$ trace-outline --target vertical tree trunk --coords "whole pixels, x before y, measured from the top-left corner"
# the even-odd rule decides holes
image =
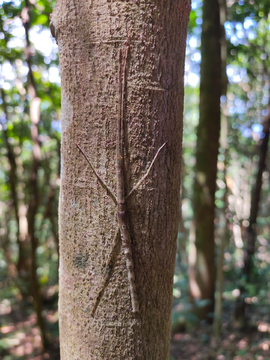
[[[268,149],[269,136],[270,118],[270,105],[269,103],[267,108],[268,114],[264,119],[263,127],[263,132],[264,136],[259,146],[259,155],[258,170],[256,176],[256,180],[254,185],[252,189],[251,197],[250,212],[249,224],[245,236],[246,242],[246,246],[244,252],[244,262],[243,275],[245,279],[245,283],[250,284],[252,271],[257,235],[256,226],[259,209],[260,199],[263,180],[263,173],[265,169]],[[243,327],[248,325],[248,319],[246,315],[246,302],[245,304],[246,291],[245,287],[241,283],[240,288],[240,295],[236,301],[235,312],[236,327]]]
[[[219,144],[220,120],[221,73],[221,47],[220,40],[221,36],[219,4],[219,0],[203,0],[203,18],[201,42],[201,67],[200,74],[201,78],[200,87],[200,111],[199,124],[197,130],[197,142],[194,191],[194,201],[193,201],[195,224],[195,235],[196,257],[195,268],[189,272],[194,275],[190,280],[190,290],[191,298],[203,300],[209,299],[212,303],[205,307],[200,309],[200,318],[205,318],[208,313],[213,311],[214,305],[215,281],[215,248],[214,235],[215,199],[217,164],[217,159]]]
[[[228,189],[226,185],[224,192],[223,199],[224,205],[221,210],[219,220],[220,227],[218,235],[219,239],[219,246],[217,260],[217,270],[215,296],[215,305],[214,322],[213,327],[215,336],[217,340],[220,340],[222,321],[224,278],[223,265],[224,267],[224,252],[228,235],[226,212],[228,205],[227,196],[228,198]],[[226,69],[227,65],[227,44],[225,28],[224,26],[227,19],[227,7],[226,0],[219,0],[220,8],[221,41],[221,94],[226,97],[228,81]],[[228,119],[227,100],[225,100],[221,106],[221,118],[220,141],[220,145],[224,155],[224,163],[223,176],[226,184],[226,179],[228,160]]]
[[[62,81],[62,176],[60,202],[60,334],[61,360],[120,359],[169,359],[169,352],[171,304],[179,209],[183,98],[183,82],[186,34],[190,8],[190,1],[151,0],[147,1],[82,1],[58,0],[51,19],[52,32],[58,40]],[[126,68],[123,95],[122,117],[124,122],[124,163],[126,196],[145,173],[160,146],[165,143],[148,177],[128,199],[127,204],[136,289],[140,309],[135,314],[132,310],[125,256],[121,250],[113,272],[107,259],[116,257],[111,252],[118,226],[115,205],[108,192],[103,188],[75,143],[79,143],[98,173],[116,194],[116,173],[115,168],[117,127],[119,108],[119,71],[121,67]],[[105,277],[113,273],[94,314],[91,313]],[[128,45],[129,51],[125,67],[119,60],[119,48],[126,55]]]
[[[251,199],[250,214],[249,225],[247,229],[246,237],[246,241],[247,245],[244,254],[244,267],[243,272],[246,277],[246,281],[249,282],[250,280],[251,271],[253,264],[253,257],[255,252],[256,234],[256,226],[259,208],[260,199],[263,179],[263,173],[265,169],[267,152],[268,150],[269,133],[270,119],[270,104],[268,107],[268,114],[264,121],[264,127],[263,132],[264,136],[261,142],[259,149],[259,156],[258,169],[255,184],[252,190]]]
[[[22,12],[22,18],[25,31],[26,41],[25,51],[28,68],[28,94],[30,98],[30,110],[31,132],[31,139],[33,143],[32,158],[32,164],[30,172],[29,185],[29,202],[27,211],[28,241],[31,245],[31,268],[30,273],[31,285],[31,289],[34,300],[34,304],[37,317],[37,323],[40,329],[43,346],[44,348],[48,347],[49,341],[46,332],[46,326],[42,314],[42,298],[40,292],[40,288],[37,273],[36,251],[38,246],[38,239],[35,233],[36,228],[35,225],[40,199],[39,200],[38,177],[38,170],[41,160],[41,151],[38,136],[38,125],[40,118],[40,111],[39,107],[40,103],[40,99],[37,95],[35,82],[32,69],[32,61],[29,36],[30,24],[29,8],[30,4],[28,0],[25,0],[25,7]]]

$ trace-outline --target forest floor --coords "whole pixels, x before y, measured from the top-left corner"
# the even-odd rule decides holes
[[[39,329],[37,325],[36,316],[31,301],[26,302],[17,300],[19,299],[14,296],[10,296],[10,291],[4,300],[0,301],[0,360],[60,360],[59,351],[58,324],[57,293],[52,293],[50,297],[45,300],[43,314],[46,319],[47,331],[49,334],[50,345],[48,350],[44,351],[42,348],[42,343]]]
[[[170,360],[270,360],[270,339],[268,331],[266,332],[260,330],[264,330],[270,325],[261,323],[260,329],[256,328],[241,332],[235,330],[223,329],[222,335],[220,341],[217,342],[211,332],[211,328],[208,324],[200,328],[192,329],[189,333],[177,334],[174,335],[171,342],[171,356]]]
[[[212,334],[212,328],[209,324],[204,324],[199,327],[191,327],[184,333],[177,333],[172,336],[171,345],[171,356],[169,360],[270,360],[270,323],[266,321],[269,317],[267,309],[261,310],[263,308],[255,307],[254,312],[258,318],[251,329],[241,332],[231,328],[227,317],[227,322],[223,322],[221,339],[217,342]],[[46,351],[42,350],[40,333],[36,323],[36,318],[31,306],[18,301],[12,301],[5,299],[0,302],[0,360],[15,360],[19,359],[28,360],[59,360],[58,325],[57,301],[52,301],[45,304],[44,316],[46,317],[47,327],[51,337],[51,342],[50,349]]]

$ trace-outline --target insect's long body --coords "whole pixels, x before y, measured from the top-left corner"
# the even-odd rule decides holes
[[[117,203],[118,219],[122,242],[122,247],[126,261],[126,265],[128,276],[132,308],[133,312],[139,312],[139,305],[135,282],[135,277],[131,238],[129,230],[128,218],[127,214],[124,172],[124,108],[126,93],[126,68],[129,46],[127,45],[124,51],[123,62],[122,61],[122,52],[120,48],[119,53],[119,108],[117,130],[117,151],[116,166],[117,188]]]
[[[135,276],[133,259],[132,252],[132,245],[128,225],[128,220],[125,203],[118,206],[118,218],[119,224],[122,240],[122,247],[125,257],[129,283],[130,293],[132,308],[133,312],[139,312],[139,305],[136,287],[135,282]]]
[[[106,266],[103,279],[91,312],[93,316],[103,295],[105,289],[109,282],[114,270],[118,255],[122,246],[123,251],[125,258],[128,277],[131,302],[133,312],[139,312],[139,304],[135,281],[135,275],[132,248],[132,244],[129,226],[126,201],[133,192],[139,187],[149,174],[151,169],[161,150],[165,146],[166,142],[159,148],[146,173],[132,189],[128,194],[126,194],[124,170],[124,132],[125,110],[124,106],[126,98],[126,87],[127,83],[126,76],[127,69],[126,68],[129,49],[129,36],[124,50],[123,57],[123,60],[121,48],[119,51],[119,95],[117,133],[116,156],[116,168],[117,194],[115,195],[112,190],[99,175],[84,151],[78,143],[75,143],[84,156],[98,180],[102,186],[117,206],[118,227],[117,227],[111,251]]]

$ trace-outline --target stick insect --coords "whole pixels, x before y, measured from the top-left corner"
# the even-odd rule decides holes
[[[117,206],[118,225],[115,234],[110,255],[106,265],[105,273],[99,290],[91,312],[93,317],[100,301],[113,273],[118,255],[122,247],[126,262],[129,284],[129,289],[133,313],[139,312],[139,304],[135,281],[134,265],[132,253],[132,244],[129,230],[126,203],[127,200],[131,195],[143,182],[149,174],[160,152],[166,144],[165,142],[158,150],[145,174],[131,190],[126,196],[126,191],[124,177],[124,133],[124,104],[126,96],[126,66],[129,49],[129,46],[127,42],[122,57],[122,49],[119,50],[119,101],[118,110],[117,133],[116,158],[116,167],[117,195],[115,195],[113,191],[99,175],[92,164],[87,155],[80,145],[76,143],[77,147],[82,153],[99,182]]]

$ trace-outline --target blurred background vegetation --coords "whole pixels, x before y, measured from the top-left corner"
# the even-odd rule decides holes
[[[268,156],[270,75],[269,51],[270,47],[270,0],[233,0],[221,1],[221,33],[221,40],[224,84],[220,103],[221,115],[221,134],[217,164],[214,225],[215,229],[214,256],[210,260],[216,267],[215,296],[215,313],[211,310],[203,313],[199,309],[207,309],[211,299],[192,296],[192,268],[196,254],[194,214],[194,191],[197,137],[197,128],[199,117],[200,80],[202,16],[202,1],[193,0],[187,42],[185,77],[185,99],[181,207],[173,299],[171,359],[259,359],[270,359],[270,243],[270,212],[269,175],[270,161]],[[56,1],[44,0],[0,0],[0,179],[0,360],[23,359],[59,359],[57,298],[58,294],[58,201],[60,181],[60,105],[61,101],[57,46],[50,33],[48,20]]]

